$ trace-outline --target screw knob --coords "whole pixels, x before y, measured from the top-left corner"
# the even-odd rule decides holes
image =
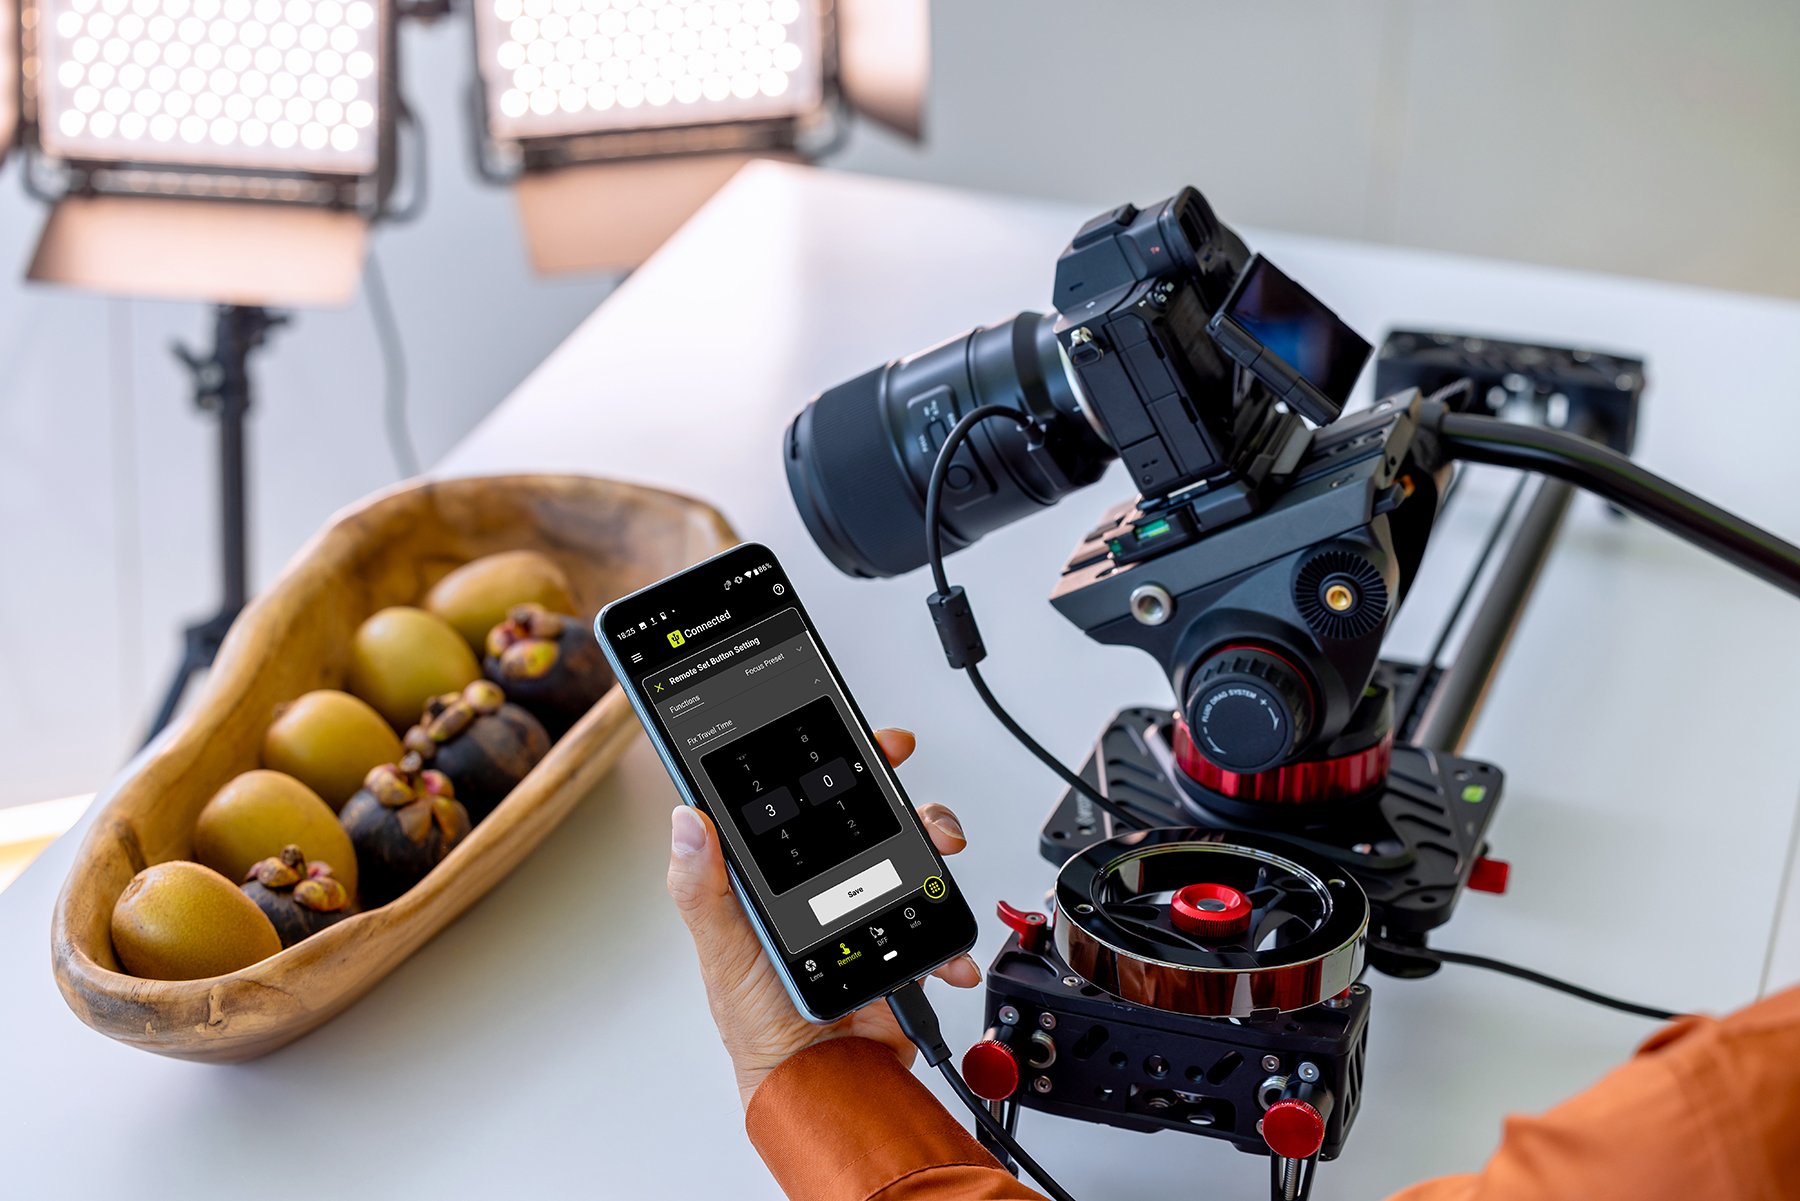
[[[1009,1047],[995,1040],[984,1040],[973,1045],[963,1056],[961,1074],[971,1090],[978,1096],[990,1101],[1001,1101],[1013,1095],[1019,1086],[1020,1072],[1016,1057]]]
[[[1226,885],[1213,883],[1194,883],[1179,889],[1172,898],[1170,916],[1174,926],[1204,939],[1221,939],[1242,934],[1248,929],[1253,907],[1241,891]]]
[[[1276,1156],[1292,1159],[1308,1159],[1320,1150],[1325,1136],[1325,1121],[1317,1109],[1303,1100],[1290,1099],[1275,1102],[1264,1115],[1262,1129],[1265,1141]]]

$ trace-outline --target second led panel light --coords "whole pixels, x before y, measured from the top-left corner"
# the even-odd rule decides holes
[[[637,128],[693,125],[796,116],[820,104],[825,80],[817,4],[785,0],[477,0],[477,42],[490,132],[501,138],[524,139]]]

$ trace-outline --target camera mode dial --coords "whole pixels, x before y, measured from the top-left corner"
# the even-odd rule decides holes
[[[1282,656],[1257,647],[1235,646],[1216,652],[1200,664],[1187,691],[1186,719],[1198,750],[1221,769],[1240,774],[1255,774],[1280,766],[1308,736],[1314,715],[1310,690],[1302,674]]]

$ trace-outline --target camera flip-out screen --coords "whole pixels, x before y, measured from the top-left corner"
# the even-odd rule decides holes
[[[1327,424],[1339,415],[1371,351],[1371,346],[1321,302],[1259,254],[1253,257],[1207,330],[1221,348],[1284,398],[1294,409],[1317,424]]]

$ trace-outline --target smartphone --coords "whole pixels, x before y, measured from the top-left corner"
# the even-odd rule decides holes
[[[817,1023],[834,1021],[970,950],[978,934],[974,916],[932,844],[778,560],[764,545],[743,544],[607,606],[596,619],[596,635],[685,802],[707,813],[718,831],[736,892],[801,1015]]]
[[[1336,420],[1373,348],[1318,299],[1259,254],[1253,257],[1206,328],[1217,345],[1278,394],[1292,409],[1320,426]]]

